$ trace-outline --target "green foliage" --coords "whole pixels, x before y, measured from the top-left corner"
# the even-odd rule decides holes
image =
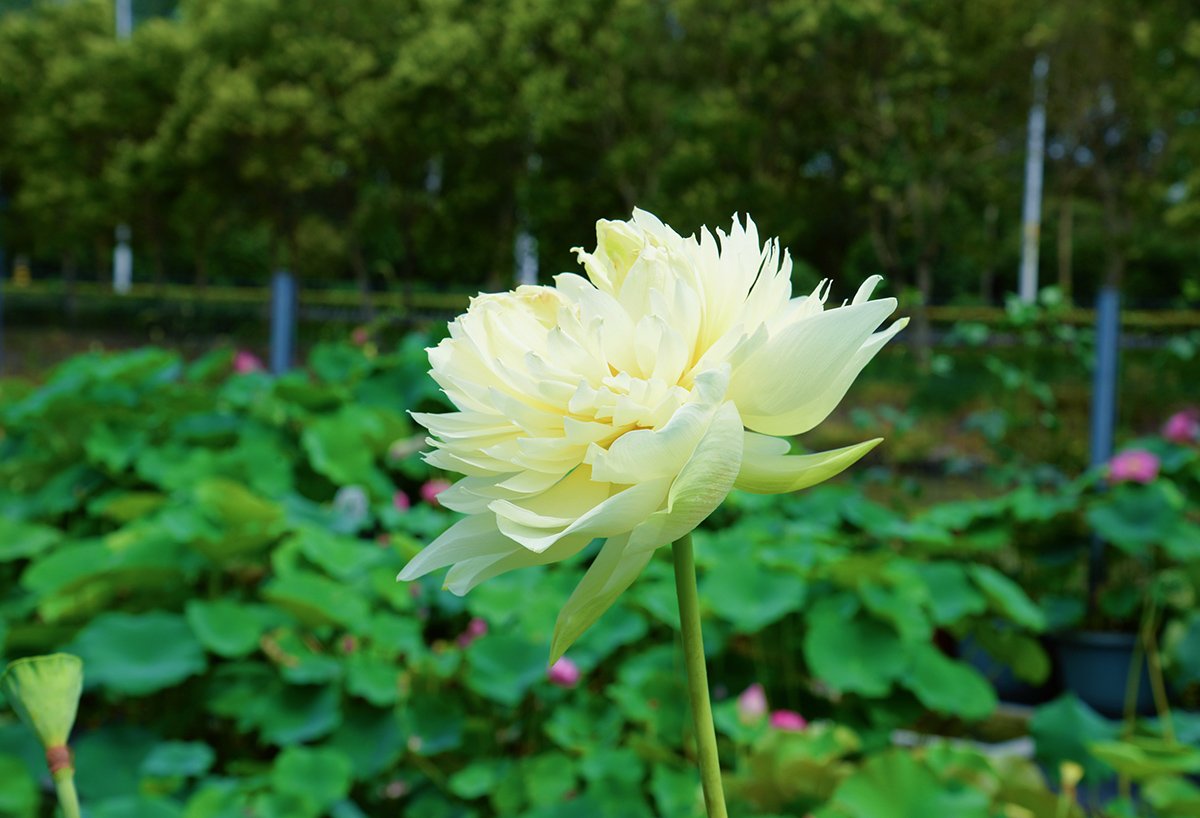
[[[404,442],[416,433],[403,410],[438,408],[426,388],[390,389],[419,367],[422,343],[414,338],[390,356],[357,347],[318,347],[306,369],[279,378],[230,372],[230,356],[222,351],[190,364],[157,349],[69,360],[38,386],[0,382],[0,518],[9,537],[0,553],[0,633],[9,659],[62,648],[85,659],[85,693],[76,745],[80,795],[98,815],[220,816],[247,812],[280,816],[448,815],[701,815],[667,555],[659,555],[623,600],[569,651],[584,677],[574,689],[555,688],[545,675],[553,619],[589,560],[502,574],[460,599],[440,589],[438,577],[408,586],[393,579],[408,558],[453,521],[453,514],[421,501],[405,512],[393,504],[394,485],[415,498],[430,473]],[[878,503],[841,484],[782,497],[734,494],[695,536],[712,680],[734,693],[759,680],[774,704],[799,709],[811,726],[795,734],[740,715],[732,695],[716,703],[716,720],[735,810],[748,815],[998,814],[1014,804],[1050,817],[1059,806],[1034,768],[1010,769],[966,748],[887,749],[893,732],[922,717],[963,727],[991,716],[996,696],[980,672],[940,648],[968,635],[1026,679],[1044,678],[1048,662],[1036,639],[1048,618],[995,559],[1020,530],[1111,501],[1076,485],[1055,496],[1023,489],[993,500],[942,504],[918,513]],[[1098,744],[1115,738],[1109,725],[1070,701],[1042,710],[1033,726],[1046,762],[1079,759],[1097,773],[1162,752]],[[0,713],[0,771],[0,804],[17,816],[33,814],[40,758],[9,731],[13,718]],[[1189,645],[1191,620],[1180,619],[1166,656],[1184,677],[1195,670],[1171,645]],[[1189,798],[1161,776],[1146,775],[1163,804]],[[485,635],[467,629],[473,617],[489,624]]]
[[[531,0],[469,4],[371,0],[335,7],[310,0],[197,0],[154,3],[172,17],[145,20],[145,3],[129,43],[115,40],[109,2],[0,2],[0,144],[6,241],[44,267],[104,274],[116,224],[130,223],[138,264],[162,282],[169,268],[193,268],[197,281],[263,279],[271,266],[287,264],[309,279],[352,279],[362,288],[384,285],[491,287],[511,276],[514,237],[526,230],[539,241],[541,269],[557,272],[573,263],[566,249],[591,240],[584,226],[646,205],[674,225],[721,224],[736,210],[758,214],[764,235],[781,235],[797,255],[796,284],[809,289],[823,273],[841,272],[854,283],[879,270],[914,307],[932,302],[998,301],[1018,260],[1021,169],[1033,58],[1050,55],[1046,216],[1054,219],[1061,300],[1088,299],[1102,279],[1124,278],[1136,297],[1195,302],[1197,252],[1189,230],[1196,218],[1198,52],[1189,6],[1176,0],[1144,8],[1115,0],[1057,7],[986,0],[969,5],[923,0],[898,5],[856,0],[757,4],[676,0],[668,4]]]

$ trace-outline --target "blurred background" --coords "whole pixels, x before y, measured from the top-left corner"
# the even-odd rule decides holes
[[[964,317],[941,306],[1000,305],[1019,285],[1032,108],[1045,103],[1039,205],[1040,280],[1067,302],[1090,306],[1105,281],[1120,288],[1126,306],[1175,310],[1199,303],[1200,31],[1187,2],[878,2],[874,0],[744,3],[503,0],[483,3],[377,0],[340,4],[295,0],[146,0],[55,2],[0,1],[0,248],[9,327],[83,326],[89,330],[171,334],[255,331],[271,271],[286,267],[298,276],[319,321],[353,320],[403,294],[451,293],[508,288],[514,279],[577,269],[570,248],[593,243],[597,218],[626,218],[635,205],[649,209],[685,234],[747,212],[793,252],[799,290],[833,276],[841,296],[878,271],[908,307],[931,306],[933,321]],[[118,277],[132,283],[131,298],[113,298],[114,258]],[[452,315],[463,300],[424,302]],[[917,309],[917,336],[929,316]]]
[[[718,730],[733,816],[1061,818],[1200,815],[1200,208],[1200,22],[1186,0],[743,0],[120,0],[0,1],[0,654],[4,661],[65,650],[84,659],[84,693],[73,743],[85,818],[365,818],[575,818],[579,815],[700,818],[670,568],[665,552],[556,668],[545,668],[553,619],[598,543],[574,562],[502,575],[460,598],[442,590],[440,575],[397,585],[398,570],[457,518],[436,500],[454,477],[423,463],[424,434],[407,413],[447,411],[425,355],[472,295],[579,270],[570,248],[595,246],[595,222],[647,208],[685,235],[746,213],[793,254],[796,294],[832,277],[835,304],[877,272],[912,323],[861,375],[841,407],[802,440],[806,450],[832,449],[881,435],[887,441],[841,478],[793,496],[733,495],[695,534]],[[43,750],[7,709],[0,709],[0,818],[50,818],[54,811]]]

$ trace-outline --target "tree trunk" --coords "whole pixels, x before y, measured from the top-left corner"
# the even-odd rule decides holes
[[[1057,244],[1058,284],[1063,296],[1069,304],[1073,301],[1072,261],[1073,241],[1073,195],[1067,194],[1060,204]]]
[[[350,258],[362,302],[362,309],[366,321],[373,321],[375,316],[372,302],[369,272],[364,257],[358,232],[353,226],[349,226]]]
[[[1103,285],[1119,291],[1122,282],[1127,250],[1126,243],[1130,227],[1131,219],[1120,198],[1117,182],[1104,162],[1098,160],[1095,165],[1095,171],[1104,206],[1105,242],[1108,258]]]
[[[991,304],[993,299],[997,252],[997,227],[999,212],[998,206],[994,204],[988,204],[984,211],[985,249],[985,260],[980,279],[980,299],[982,304],[986,306]]]
[[[68,251],[63,253],[61,262],[62,266],[62,276],[64,284],[64,310],[72,324],[77,313],[76,283],[77,274],[75,253]]]
[[[932,283],[932,265],[929,257],[923,254],[918,260],[916,268],[916,283],[920,300],[916,310],[914,325],[914,346],[918,365],[923,371],[928,369],[931,357],[932,335],[928,309],[931,301]]]
[[[152,273],[154,286],[157,294],[161,295],[166,285],[165,268],[165,247],[160,230],[155,230],[152,235]]]
[[[112,278],[112,270],[111,266],[112,256],[112,249],[103,238],[98,236],[94,241],[93,248],[96,257],[95,262],[98,280],[102,283],[106,281],[111,282]]]
[[[510,277],[513,269],[514,237],[514,205],[510,203],[501,210],[496,231],[498,240],[495,257],[488,274],[486,292],[499,292],[507,289],[504,285],[505,280]],[[508,262],[507,275],[503,272],[506,259]]]
[[[207,254],[207,249],[209,241],[209,232],[206,228],[198,231],[193,245],[195,282],[196,289],[201,292],[205,291],[209,284],[209,260]]]
[[[897,256],[888,237],[884,224],[883,206],[880,202],[872,201],[869,213],[869,234],[876,256],[884,275],[898,297],[902,295],[902,291],[905,284]]]

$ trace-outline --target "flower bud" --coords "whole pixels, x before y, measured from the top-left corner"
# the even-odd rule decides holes
[[[581,674],[577,665],[570,659],[564,656],[557,660],[547,671],[548,678],[551,683],[562,688],[574,688],[580,680]]]
[[[737,698],[737,710],[740,723],[748,725],[759,722],[767,712],[768,704],[764,689],[760,683],[753,683]]]
[[[778,730],[793,732],[803,731],[807,726],[807,721],[799,714],[793,711],[787,710],[776,710],[771,713],[770,718],[770,726]]]
[[[1194,443],[1200,440],[1200,410],[1192,408],[1173,414],[1165,423],[1162,428],[1162,436],[1172,442],[1180,444]]]
[[[1158,474],[1160,466],[1160,459],[1151,452],[1140,449],[1129,449],[1118,454],[1110,461],[1108,469],[1108,478],[1114,483],[1127,481],[1148,484],[1154,481]]]
[[[442,479],[434,479],[428,481],[422,485],[420,492],[422,499],[427,503],[436,507],[441,507],[437,499],[438,495],[450,487],[449,481]]]
[[[239,350],[236,354],[233,360],[233,368],[236,373],[241,374],[264,370],[263,362],[255,355],[245,350]]]
[[[59,653],[54,655],[30,657],[11,662],[0,679],[0,689],[21,720],[47,751],[66,744],[75,719],[82,688],[82,661],[75,655]]]

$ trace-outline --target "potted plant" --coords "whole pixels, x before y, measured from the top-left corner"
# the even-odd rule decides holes
[[[1159,646],[1163,631],[1178,632],[1180,617],[1190,617],[1200,575],[1200,506],[1197,502],[1196,448],[1187,441],[1157,436],[1139,440],[1119,452],[1103,469],[1087,478],[1079,510],[1093,537],[1086,547],[1077,549],[1073,576],[1062,592],[1044,595],[1042,601],[1047,610],[1063,611],[1054,643],[1065,685],[1100,712],[1113,717],[1132,709],[1145,713],[1168,708],[1163,668],[1177,664],[1170,655],[1165,663]]]

